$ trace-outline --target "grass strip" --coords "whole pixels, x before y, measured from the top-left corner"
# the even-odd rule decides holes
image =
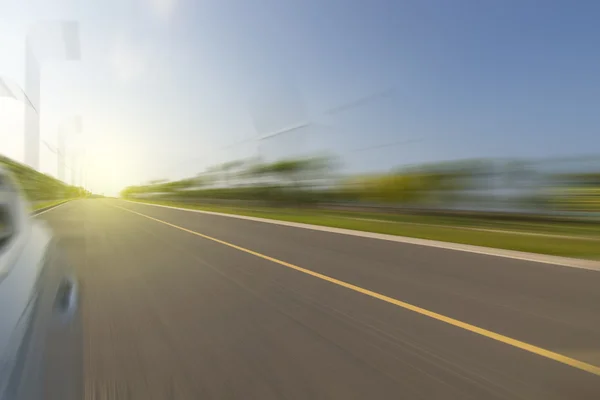
[[[59,205],[65,202],[72,200],[73,199],[67,199],[51,200],[47,201],[31,203],[30,209],[32,213],[33,212],[47,208],[48,208]]]

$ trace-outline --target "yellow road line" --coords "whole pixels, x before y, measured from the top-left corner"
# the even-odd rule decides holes
[[[295,265],[260,253],[180,226],[119,206],[113,206],[149,219],[218,243],[303,273],[354,291],[383,301],[460,328],[523,350],[596,375],[600,377],[600,367],[580,361],[546,349],[499,334],[459,320],[413,305],[355,285]]]

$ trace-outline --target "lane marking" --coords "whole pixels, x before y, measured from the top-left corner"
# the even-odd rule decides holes
[[[331,283],[414,312],[468,331],[509,345],[543,357],[595,375],[600,376],[600,367],[515,339],[441,314],[402,301],[352,284],[275,258],[198,232],[119,206],[111,205],[112,206],[183,231],[255,256],[320,279]]]
[[[121,199],[121,201],[137,204],[203,214],[220,216],[271,224],[318,231],[330,233],[388,241],[398,243],[403,243],[478,254],[489,256],[507,258],[531,262],[596,271],[600,271],[600,261],[532,253],[457,243],[395,235],[333,227],[303,223],[233,214],[216,212],[157,204],[140,201],[134,201]]]

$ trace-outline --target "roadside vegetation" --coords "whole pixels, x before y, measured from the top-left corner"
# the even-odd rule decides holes
[[[556,255],[600,259],[600,175],[593,162],[577,162],[509,160],[464,160],[399,168],[385,173],[365,175],[342,175],[334,159],[327,157],[314,157],[265,163],[254,160],[242,160],[214,167],[194,177],[176,181],[157,181],[124,189],[120,196],[126,199],[220,212],[428,239]]]
[[[49,208],[60,205],[61,204],[65,202],[77,198],[66,198],[68,199],[63,199],[44,201],[40,201],[34,202],[30,204],[30,208],[32,212]]]
[[[66,199],[78,198],[87,196],[90,194],[83,188],[69,185],[49,175],[37,171],[25,165],[3,156],[0,156],[0,165],[11,172],[20,185],[26,196],[31,203],[34,210],[40,208],[47,207],[57,202],[61,202]]]

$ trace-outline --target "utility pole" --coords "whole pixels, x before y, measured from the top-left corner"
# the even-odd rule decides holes
[[[64,133],[59,130],[58,135],[57,164],[57,175],[59,180],[64,181],[65,179],[65,162],[66,150]]]
[[[71,186],[76,186],[77,164],[76,165],[77,158],[75,153],[73,152],[71,155],[71,167],[72,165],[70,178],[71,184]]]
[[[53,147],[45,141],[43,141],[44,145],[53,153],[57,156],[57,177],[60,181],[65,182],[65,169],[73,170],[66,165],[66,154],[63,146],[62,150],[59,144],[58,148]]]
[[[81,116],[77,115],[65,120],[60,123],[57,135],[58,137],[58,149],[62,156],[63,161],[62,166],[58,173],[62,178],[59,179],[66,181],[64,167],[67,157],[67,153],[70,154],[71,164],[71,183],[74,184],[74,178],[73,176],[76,172],[76,154],[78,146],[74,143],[82,132],[82,121]],[[69,142],[69,151],[67,152],[67,138]]]

